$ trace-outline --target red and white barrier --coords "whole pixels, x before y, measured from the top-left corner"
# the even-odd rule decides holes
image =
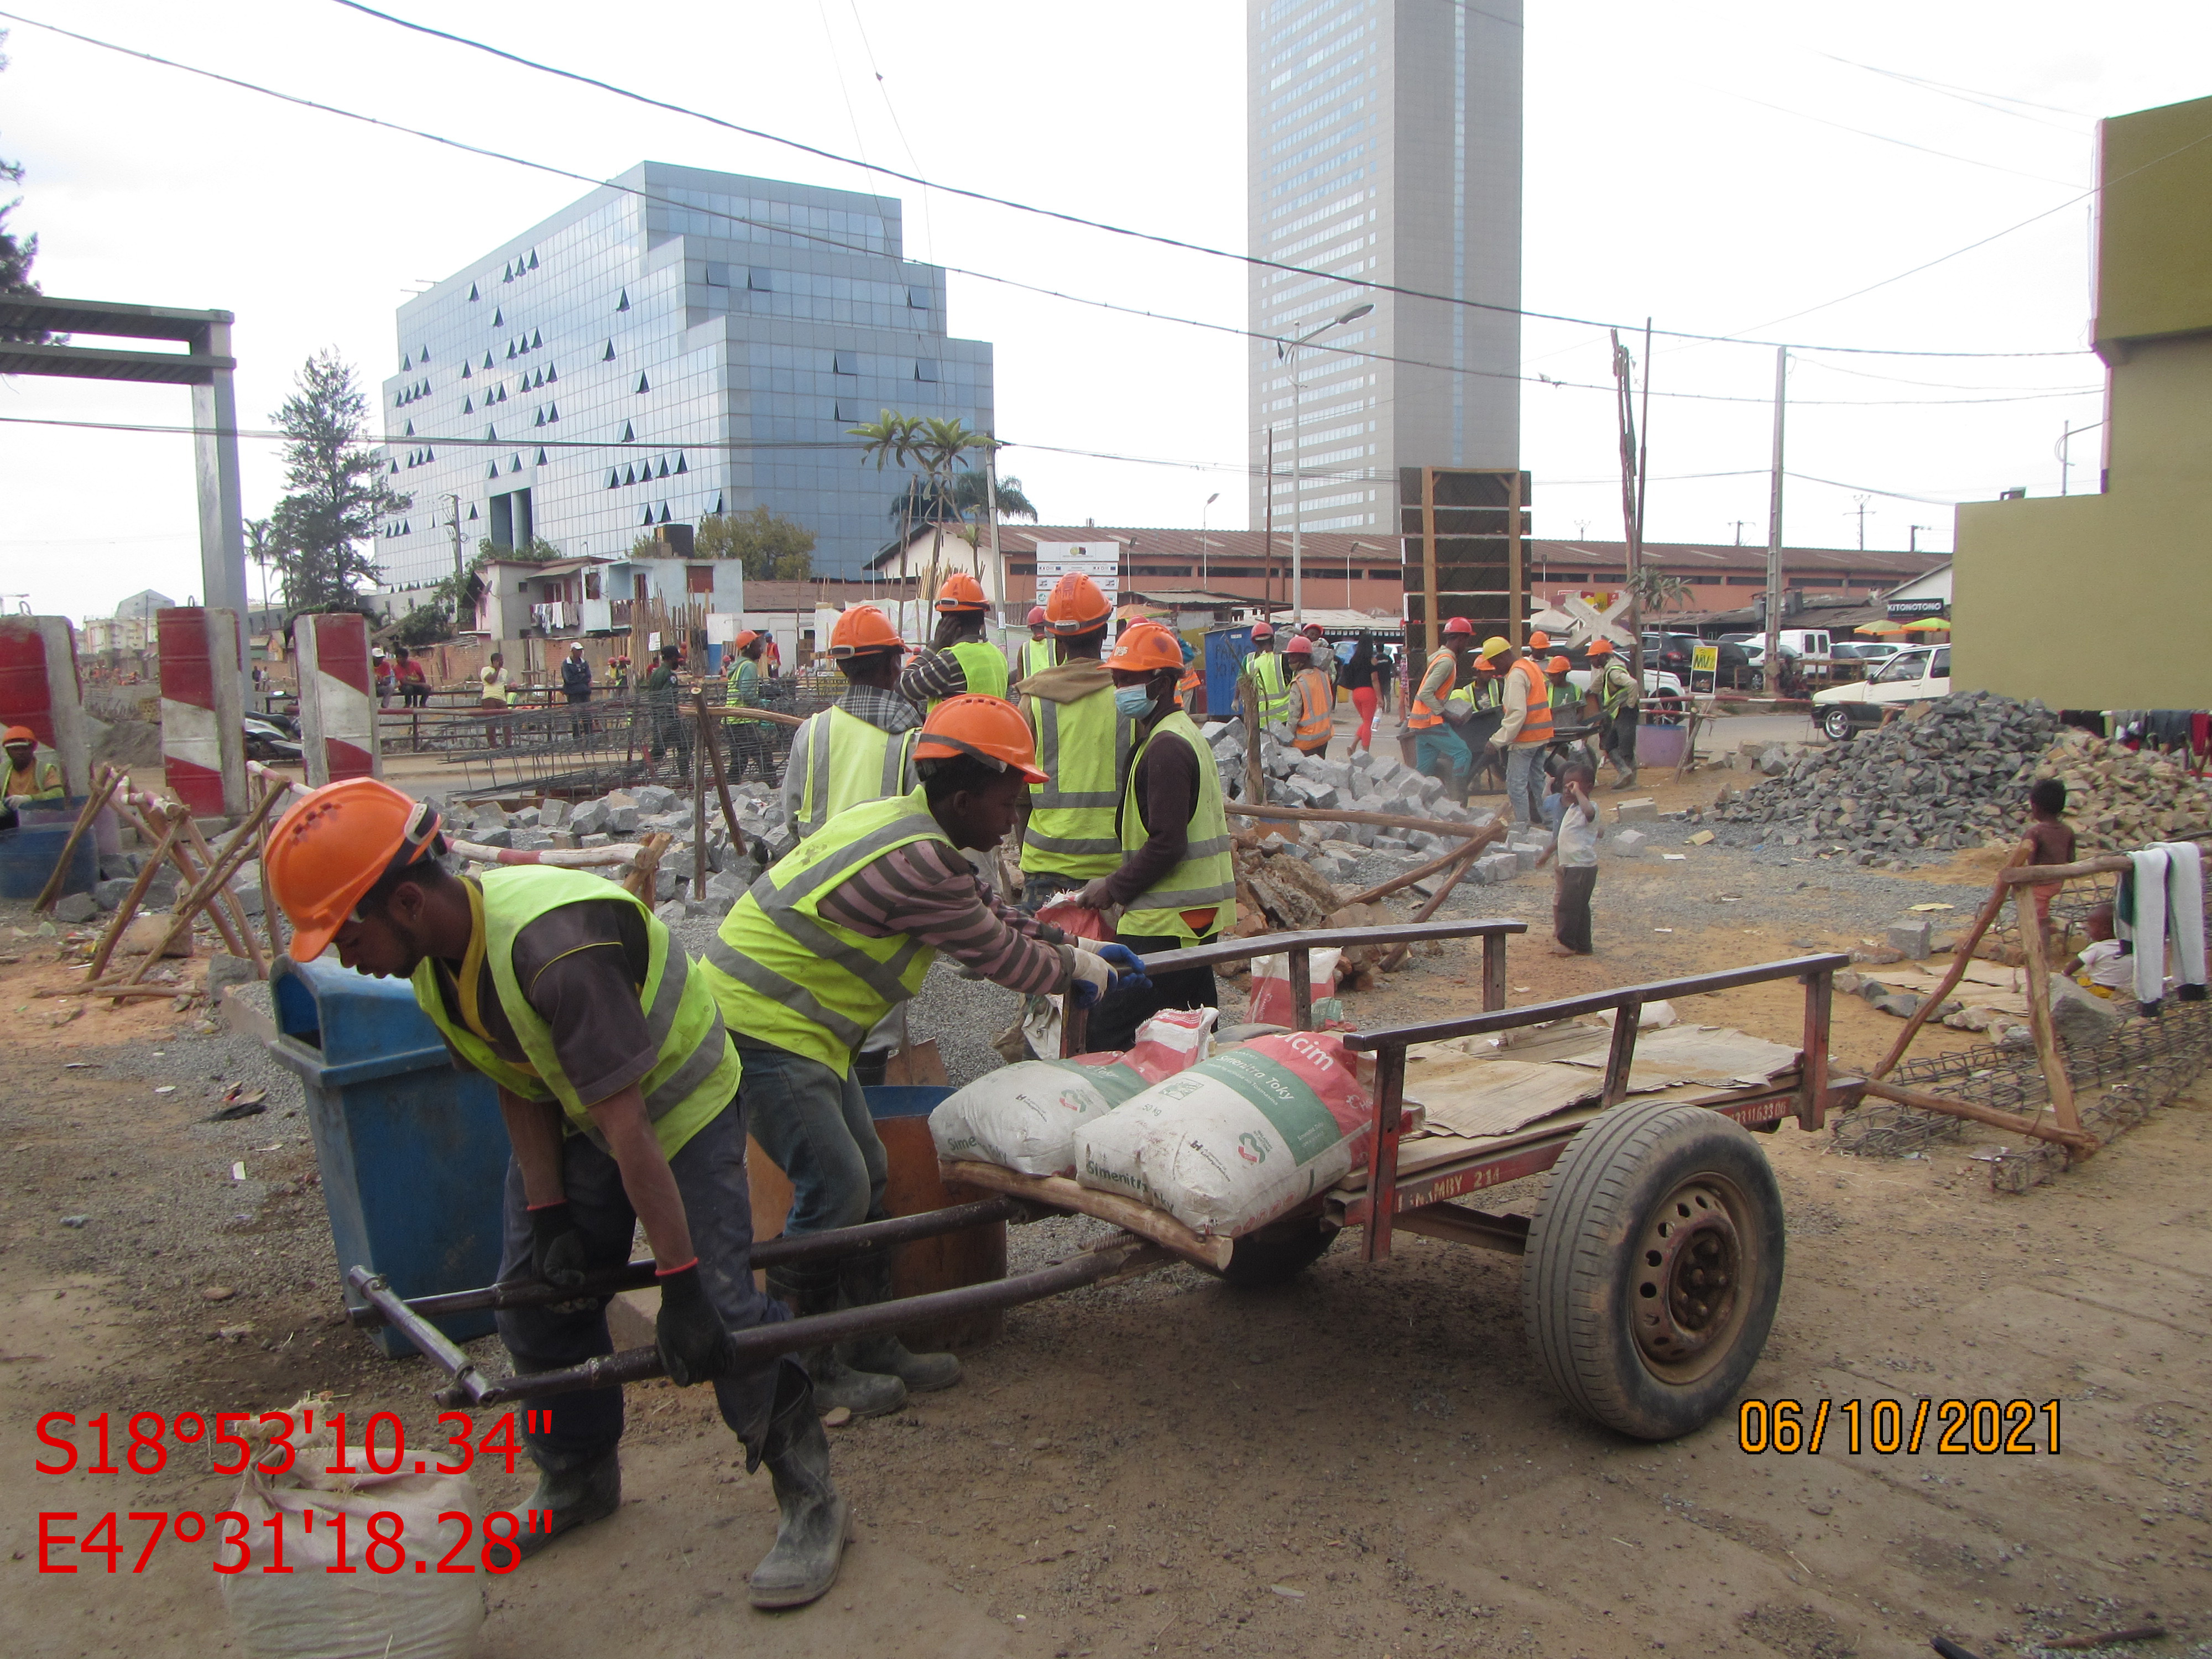
[[[298,667],[304,771],[310,787],[356,777],[381,775],[374,673],[367,618],[357,613],[326,613],[301,617],[295,623],[294,645]]]
[[[0,726],[24,725],[58,756],[68,794],[78,798],[89,793],[89,763],[73,634],[67,618],[16,616],[0,617]]]
[[[248,811],[240,678],[235,666],[240,653],[240,622],[236,611],[203,607],[173,607],[156,612],[165,782],[173,796],[197,816],[238,817]]]

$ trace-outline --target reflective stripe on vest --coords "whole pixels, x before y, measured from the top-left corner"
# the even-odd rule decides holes
[[[811,716],[794,735],[791,761],[801,770],[798,797],[801,805],[794,830],[801,839],[817,833],[833,817],[849,807],[867,801],[902,795],[912,787],[912,755],[920,728],[911,728],[896,737],[838,706]]]
[[[584,1133],[604,1151],[611,1150],[582,1099],[562,1068],[550,1028],[527,1002],[513,967],[514,945],[523,928],[546,914],[572,903],[611,901],[635,904],[645,916],[650,953],[647,980],[639,993],[648,1037],[657,1047],[656,1060],[639,1085],[662,1152],[672,1157],[734,1097],[740,1070],[705,975],[693,973],[690,958],[647,908],[620,887],[589,872],[545,866],[517,866],[491,870],[479,879],[486,934],[484,954],[500,1002],[530,1062],[529,1072],[501,1059],[483,1036],[447,1016],[433,962],[421,963],[411,982],[419,1004],[465,1059],[501,1087],[526,1100],[559,1102],[571,1132]]]
[[[878,939],[860,934],[820,915],[819,901],[868,863],[902,846],[928,839],[951,844],[917,789],[908,795],[862,804],[841,813],[760,877],[729,914],[707,951],[703,969],[730,1028],[748,1040],[817,1059],[842,1078],[866,1036],[892,1006],[916,993],[937,951],[901,933]]]
[[[1194,721],[1177,709],[1165,715],[1153,728],[1136,758],[1140,765],[1144,751],[1164,733],[1173,733],[1189,744],[1197,760],[1198,795],[1193,809],[1183,859],[1153,885],[1128,902],[1118,927],[1121,933],[1172,937],[1193,944],[1200,937],[1182,916],[1183,910],[1217,909],[1210,932],[1224,932],[1236,921],[1235,874],[1218,771]],[[1148,841],[1136,796],[1137,764],[1132,765],[1120,816],[1119,838],[1124,854],[1134,854]]]
[[[1407,722],[1408,728],[1418,730],[1433,728],[1443,723],[1443,704],[1451,697],[1456,678],[1456,659],[1449,650],[1440,648],[1434,659],[1425,667],[1422,680],[1417,690]],[[1432,686],[1429,677],[1435,672],[1438,660],[1443,665],[1443,678]]]
[[[1622,708],[1638,702],[1639,699],[1633,677],[1627,669],[1617,662],[1609,662],[1603,677],[1598,683],[1601,711],[1607,719],[1617,718]]]
[[[1007,662],[1000,651],[980,639],[967,639],[945,648],[947,653],[959,662],[963,668],[966,692],[1006,697],[1009,688]],[[933,700],[930,706],[933,710],[942,699]]]
[[[1024,678],[1054,666],[1057,662],[1057,639],[1048,636],[1042,639],[1031,639],[1022,647],[1020,660],[1020,677]]]
[[[1327,741],[1331,731],[1334,690],[1327,675],[1318,669],[1302,670],[1297,677],[1297,709],[1294,741],[1298,747],[1304,748]]]
[[[1284,660],[1279,653],[1255,653],[1249,660],[1249,671],[1257,687],[1257,718],[1263,723],[1288,718],[1290,708],[1290,688],[1285,675]]]
[[[1542,671],[1530,658],[1517,659],[1510,671],[1523,678],[1527,708],[1523,723],[1514,740],[1514,747],[1530,746],[1549,742],[1553,737],[1553,724],[1549,698],[1550,685]]]
[[[1134,723],[1115,707],[1115,687],[1109,683],[1068,704],[1032,696],[1028,700],[1030,719],[1038,738],[1038,768],[1048,775],[1046,783],[1030,785],[1030,809],[1019,860],[1024,872],[1059,873],[1086,879],[1111,874],[1121,866],[1121,848],[1115,820],[1128,768]]]

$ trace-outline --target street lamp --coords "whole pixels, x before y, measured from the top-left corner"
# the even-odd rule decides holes
[[[1218,491],[1207,497],[1201,509],[1201,532],[1200,540],[1201,554],[1201,586],[1209,580],[1209,545],[1207,535],[1208,514],[1212,505],[1220,498]]]
[[[1350,308],[1292,340],[1278,343],[1278,362],[1288,361],[1293,387],[1294,418],[1293,422],[1291,592],[1294,626],[1303,625],[1302,518],[1303,514],[1302,383],[1299,378],[1297,353],[1304,345],[1328,330],[1351,323],[1374,311],[1372,303],[1364,303]]]

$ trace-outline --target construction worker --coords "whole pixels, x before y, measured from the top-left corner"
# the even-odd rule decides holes
[[[1544,779],[1541,759],[1553,732],[1548,682],[1536,661],[1500,635],[1484,641],[1480,657],[1497,665],[1503,672],[1503,713],[1498,729],[1488,739],[1488,748],[1504,759],[1507,811],[1526,826],[1540,826],[1543,821],[1541,808]]]
[[[1134,722],[1116,708],[1113,678],[1101,661],[1111,608],[1091,577],[1078,572],[1060,577],[1049,598],[1046,616],[1061,659],[1049,671],[1024,679],[1021,708],[1035,736],[1042,781],[1031,784],[1019,860],[1024,879],[1020,907],[1031,913],[1053,897],[1116,870],[1122,860],[1116,818],[1133,744]]]
[[[1176,697],[1182,657],[1173,632],[1158,623],[1133,623],[1104,664],[1114,676],[1116,707],[1136,723],[1137,746],[1119,812],[1120,866],[1085,885],[1079,902],[1097,911],[1120,910],[1115,941],[1136,953],[1168,951],[1211,942],[1237,921],[1235,874],[1218,775],[1210,751]],[[1211,968],[1172,970],[1119,987],[1102,1002],[1087,1027],[1090,1050],[1127,1049],[1142,1022],[1164,1008],[1218,1006],[1218,991]]]
[[[1188,640],[1179,635],[1178,639],[1184,661],[1184,668],[1176,687],[1178,700],[1186,713],[1194,713],[1204,687],[1204,678],[1197,661],[1195,651]]]
[[[1256,690],[1257,720],[1262,732],[1271,732],[1279,738],[1287,737],[1291,702],[1288,672],[1285,660],[1275,650],[1275,632],[1271,624],[1264,621],[1254,624],[1250,632],[1251,651],[1243,670],[1251,679]],[[1238,707],[1242,711],[1241,693]]]
[[[1467,659],[1474,642],[1472,624],[1464,617],[1452,617],[1444,622],[1438,649],[1431,654],[1407,711],[1405,726],[1416,734],[1415,763],[1417,769],[1443,782],[1448,792],[1463,804],[1471,781],[1473,755],[1455,727],[1467,717],[1447,707],[1465,675]],[[1472,704],[1463,701],[1461,706],[1472,714]]]
[[[560,666],[560,681],[564,697],[571,711],[569,723],[572,738],[580,738],[592,730],[588,708],[592,690],[592,674],[581,640],[570,642],[568,654]]]
[[[768,1462],[780,1508],[777,1542],[751,1577],[750,1600],[766,1607],[813,1601],[834,1583],[848,1526],[847,1504],[830,1484],[827,1443],[805,1368],[790,1359],[740,1367],[729,1334],[787,1316],[754,1286],[744,1120],[736,1098],[740,1069],[707,979],[643,902],[592,873],[545,866],[499,867],[465,879],[446,871],[440,815],[379,780],[356,777],[317,790],[288,811],[272,834],[267,857],[271,894],[294,922],[293,958],[310,962],[334,944],[341,963],[378,977],[404,977],[460,1064],[493,1080],[514,1152],[505,1179],[501,1283],[536,1279],[565,1290],[627,1262],[641,1222],[659,1267],[655,1345],[678,1386],[712,1381],[723,1419],[744,1443],[748,1468]],[[530,1413],[523,1439],[541,1477],[527,1507],[550,1514],[550,1528],[519,1539],[524,1554],[621,1506],[622,1393],[602,1388],[553,1395]],[[612,1352],[602,1297],[501,1310],[497,1326],[520,1374],[565,1368]]]
[[[1285,658],[1293,672],[1292,695],[1293,743],[1302,754],[1324,757],[1333,730],[1334,685],[1328,673],[1316,663],[1316,646],[1304,635],[1293,637],[1285,647]]]
[[[1057,645],[1049,626],[1048,611],[1043,605],[1031,606],[1027,620],[1030,638],[1017,653],[1012,672],[1016,683],[1051,669],[1059,660]]]
[[[0,784],[0,829],[12,829],[17,826],[19,808],[35,804],[58,804],[67,798],[61,769],[50,757],[41,760],[35,732],[27,726],[9,726],[0,739],[6,758],[4,784]]]
[[[732,641],[736,658],[728,675],[726,708],[758,708],[767,637],[751,629],[741,629]],[[750,764],[757,764],[763,783],[774,782],[773,763],[763,722],[731,714],[725,715],[732,757],[727,782],[733,784],[744,781]]]
[[[955,571],[944,580],[934,605],[940,619],[931,646],[902,675],[899,690],[909,701],[927,711],[946,699],[966,692],[1006,698],[1009,687],[1006,658],[981,637],[988,613],[987,599],[980,582],[969,573]]]
[[[692,744],[692,725],[680,708],[679,647],[672,643],[661,647],[659,661],[649,673],[643,686],[651,716],[650,763],[656,767],[665,753],[672,747],[675,752],[678,782],[689,783]]]
[[[1548,702],[1557,720],[1561,710],[1565,710],[1570,720],[1579,710],[1583,696],[1569,682],[1568,677],[1571,670],[1570,659],[1563,655],[1553,655],[1543,666],[1548,687]]]
[[[846,809],[769,868],[726,917],[702,967],[744,1060],[739,1102],[747,1127],[793,1187],[785,1235],[797,1237],[882,1218],[888,1164],[852,1062],[868,1030],[917,992],[940,950],[981,977],[1021,993],[1066,992],[1085,1006],[1106,993],[1118,970],[1142,977],[1133,955],[1112,945],[1086,947],[1004,903],[976,878],[960,850],[994,848],[1012,827],[1026,785],[1043,781],[1029,731],[1013,705],[999,698],[965,693],[943,700],[926,719],[914,751],[919,788]],[[859,1416],[896,1411],[912,1392],[948,1388],[960,1378],[959,1362],[950,1354],[914,1355],[888,1333],[806,1355],[819,1410],[843,1405]],[[890,1257],[881,1252],[834,1265],[794,1264],[769,1270],[769,1288],[805,1316],[890,1299]]]
[[[1310,622],[1300,630],[1310,645],[1314,666],[1322,671],[1334,685],[1340,665],[1335,653],[1321,624]]]
[[[1597,700],[1601,723],[1601,743],[1605,755],[1615,769],[1616,780],[1613,787],[1617,791],[1634,787],[1637,781],[1637,740],[1640,722],[1640,688],[1628,665],[1622,662],[1611,640],[1601,635],[1592,642],[1589,653],[1595,672],[1590,690]]]

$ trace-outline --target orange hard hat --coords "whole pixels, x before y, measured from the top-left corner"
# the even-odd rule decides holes
[[[1534,653],[1550,649],[1551,641],[1547,634],[1542,630],[1537,629],[1530,632],[1528,637],[1528,648]]]
[[[1595,658],[1611,654],[1615,650],[1612,641],[1608,637],[1600,636],[1592,641],[1588,648],[1589,656]]]
[[[1446,620],[1442,631],[1445,635],[1472,635],[1474,630],[1472,623],[1465,617],[1453,617]]]
[[[1111,617],[1111,607],[1092,578],[1078,571],[1060,577],[1050,595],[1043,615],[1056,635],[1079,635],[1103,628]]]
[[[1253,624],[1249,638],[1255,641],[1272,640],[1274,635],[1274,630],[1270,623],[1264,621]]]
[[[988,600],[981,584],[975,576],[967,572],[955,571],[946,578],[940,589],[935,603],[935,609],[940,612],[979,611],[988,609]]]
[[[964,755],[979,759],[998,769],[1013,771],[1032,784],[1048,782],[1048,775],[1036,768],[1034,741],[1027,723],[1014,705],[1004,699],[983,694],[963,694],[943,700],[927,716],[913,754],[916,760],[951,759]]]
[[[289,808],[272,831],[266,857],[271,895],[295,927],[289,952],[295,961],[308,962],[319,956],[352,915],[359,901],[389,870],[422,860],[436,841],[441,824],[437,811],[374,777],[356,777],[319,788]]]
[[[843,611],[832,628],[828,654],[836,660],[873,652],[903,648],[905,643],[884,612],[872,605],[859,605]]]
[[[1547,673],[1556,673],[1570,672],[1572,666],[1568,658],[1562,655],[1555,655],[1550,659],[1546,666]]]
[[[19,725],[8,727],[3,734],[0,734],[0,746],[24,744],[35,744],[37,740],[34,732],[29,727]]]
[[[740,653],[759,639],[760,635],[756,630],[742,629],[735,635],[732,642],[732,648]]]
[[[1311,657],[1314,648],[1314,641],[1303,635],[1299,635],[1290,640],[1284,647],[1285,655],[1296,654]]]
[[[1164,624],[1154,621],[1140,621],[1132,624],[1115,644],[1104,665],[1110,670],[1154,672],[1170,668],[1180,671],[1185,661],[1177,636]]]
[[[1027,616],[1027,625],[1032,629],[1044,626],[1048,621],[1048,613],[1042,605],[1033,605]]]

